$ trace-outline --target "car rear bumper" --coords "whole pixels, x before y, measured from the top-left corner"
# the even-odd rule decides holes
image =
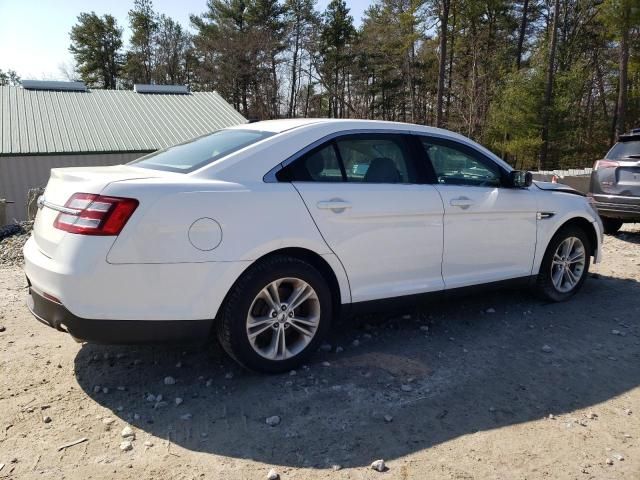
[[[594,195],[594,205],[600,215],[604,217],[633,221],[631,220],[640,221],[640,197],[623,197]]]
[[[105,261],[106,251],[99,238],[86,240],[84,244],[69,253],[50,258],[41,251],[33,237],[26,242],[24,249],[24,271],[36,291],[57,299],[74,316],[82,319],[116,321],[195,321],[215,318],[226,293],[246,267],[249,262],[215,262],[160,264],[131,264],[113,265]]]
[[[209,320],[163,320],[159,321],[145,320],[100,320],[80,318],[71,313],[64,305],[44,296],[30,285],[27,297],[27,306],[37,320],[57,330],[68,333],[77,340],[95,343],[116,344],[128,344],[170,342],[184,342],[198,340],[206,340],[210,334],[213,322]]]

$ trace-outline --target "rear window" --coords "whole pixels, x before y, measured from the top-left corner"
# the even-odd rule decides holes
[[[614,145],[608,153],[606,157],[608,159],[620,159],[626,157],[631,157],[640,158],[640,139],[638,140],[631,140],[623,142],[619,142]]]
[[[273,135],[272,132],[236,129],[218,131],[148,155],[129,163],[138,167],[184,173],[188,173],[211,163],[234,152]]]

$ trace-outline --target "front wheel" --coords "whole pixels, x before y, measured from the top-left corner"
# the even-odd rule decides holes
[[[326,282],[318,270],[310,264],[297,258],[285,256],[274,256],[258,263],[245,272],[232,288],[221,309],[217,325],[218,338],[225,351],[242,365],[252,370],[275,373],[291,370],[306,360],[318,347],[329,328],[332,310],[331,295]]]
[[[537,279],[537,289],[543,298],[557,302],[566,300],[575,294],[580,289],[586,278],[590,264],[590,258],[592,250],[588,236],[581,228],[569,226],[560,229],[554,236],[548,246],[543,259]]]

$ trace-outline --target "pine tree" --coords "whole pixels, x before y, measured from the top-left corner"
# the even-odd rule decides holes
[[[5,72],[0,68],[0,86],[5,86],[7,85],[12,86],[16,86],[20,85],[21,79],[15,71],[10,69]]]
[[[194,37],[195,54],[198,64],[199,83],[206,88],[215,88],[244,115],[251,117],[253,112],[250,111],[251,97],[251,88],[257,75],[257,61],[256,54],[258,47],[255,36],[251,30],[247,15],[247,3],[243,0],[208,0],[208,9],[202,16],[192,16],[191,21],[196,30]]]
[[[181,25],[166,15],[163,14],[158,17],[158,26],[154,41],[154,55],[156,59],[156,65],[153,77],[156,83],[161,84],[182,84],[189,83],[191,65],[188,61],[191,47],[191,39],[188,33],[184,31]]]
[[[93,13],[82,13],[77,17],[78,23],[72,27],[70,36],[71,40],[69,51],[73,54],[80,77],[88,86],[107,89],[115,89],[117,80],[121,67],[122,30],[118,27],[115,18],[108,14],[101,17]]]
[[[344,0],[332,0],[328,5],[323,15],[323,23],[319,40],[322,65],[319,69],[322,79],[323,86],[328,89],[328,117],[343,117],[345,113],[345,103],[346,69],[349,65],[351,56],[349,49],[356,33],[353,23],[353,19]]]
[[[153,7],[152,0],[135,0],[133,9],[128,12],[131,32],[130,46],[124,67],[124,72],[127,79],[131,84],[136,83],[143,83],[147,84],[152,83],[157,62],[155,52],[154,43],[159,27],[158,16]]]
[[[298,103],[299,89],[302,83],[303,69],[303,56],[305,49],[308,53],[315,33],[315,28],[319,21],[318,17],[314,10],[314,0],[286,0],[284,7],[285,22],[286,28],[286,38],[290,48],[289,89],[289,93],[287,103],[287,116],[292,117],[296,115]],[[307,69],[312,68],[308,64]]]
[[[247,5],[247,19],[254,36],[257,41],[258,50],[256,53],[258,77],[254,85],[255,94],[255,100],[263,103],[258,113],[259,118],[277,118],[279,114],[279,89],[278,66],[280,62],[279,56],[285,49],[284,41],[285,35],[284,7],[276,0],[255,0]]]

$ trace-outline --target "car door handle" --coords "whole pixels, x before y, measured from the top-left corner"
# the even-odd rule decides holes
[[[340,213],[346,209],[351,208],[351,204],[348,202],[341,199],[330,199],[332,200],[319,201],[317,204],[317,208],[322,209],[328,209],[333,211],[337,213]]]
[[[453,206],[459,207],[463,209],[467,209],[468,208],[474,204],[474,202],[470,199],[467,197],[463,196],[461,197],[455,198],[450,200],[450,205]]]

